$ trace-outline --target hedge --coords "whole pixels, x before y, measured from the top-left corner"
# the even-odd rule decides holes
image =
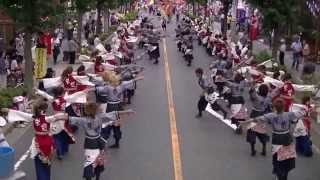
[[[136,18],[138,15],[138,11],[132,11],[127,13],[123,16],[119,18],[120,22],[125,23],[129,21],[133,21],[137,19]]]
[[[109,36],[117,30],[117,27],[115,26],[110,26],[108,29],[108,31],[100,35],[100,39],[102,42],[106,41]]]
[[[26,92],[26,88],[22,87],[18,87],[20,88],[4,88],[0,89],[0,108],[8,108],[12,107],[13,103],[13,97],[22,95],[25,90]]]
[[[266,50],[262,51],[256,54],[255,57],[256,55],[256,60],[258,64],[262,63],[268,60],[272,59],[272,55],[267,51]]]

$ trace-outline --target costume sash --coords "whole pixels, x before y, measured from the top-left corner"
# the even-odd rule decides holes
[[[272,145],[272,154],[278,153],[277,154],[277,160],[279,161],[288,160],[286,159],[296,158],[297,156],[294,144],[293,143],[288,146],[278,145]]]
[[[100,154],[100,150],[98,149],[85,149],[84,156],[85,154],[85,158],[84,167],[86,167],[90,165],[94,164],[94,163],[99,156]]]

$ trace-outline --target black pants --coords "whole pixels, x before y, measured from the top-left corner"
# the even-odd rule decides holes
[[[262,145],[262,153],[266,154],[266,144],[269,140],[269,136],[268,135],[259,133],[254,131],[250,129],[247,132],[247,138],[246,136],[247,141],[250,145],[251,149],[251,153],[254,154],[256,150],[255,151],[256,138],[258,138]]]
[[[201,116],[203,111],[205,110],[208,103],[205,98],[205,96],[201,96],[198,102],[198,115],[200,115]]]
[[[64,51],[63,54],[63,61],[69,61],[70,54],[68,53],[70,52]]]
[[[283,67],[284,63],[284,59],[285,53],[281,51],[280,50],[279,59],[280,65],[282,65]]]
[[[23,56],[19,55],[17,55],[17,63],[20,64],[23,62]]]
[[[281,161],[277,161],[277,153],[275,153],[272,158],[273,168],[273,174],[275,174],[278,178],[278,180],[287,180],[288,178],[288,174],[291,170],[295,168],[295,158],[292,158]]]
[[[76,53],[74,50],[73,52],[69,52],[69,64],[75,64]]]
[[[121,131],[120,126],[119,126],[112,125],[108,126],[102,129],[101,135],[102,133],[102,138],[106,141],[108,140],[111,134],[112,132],[113,134],[113,136],[115,140],[115,144],[117,144],[118,145],[120,140],[122,136],[122,132]]]
[[[211,104],[211,108],[215,111],[220,111],[224,114],[223,115],[225,119],[227,115],[227,113],[217,102],[213,102],[215,103]]]
[[[60,53],[60,50],[58,46],[54,46],[53,52],[53,56],[54,64],[58,63],[57,62],[58,57]]]
[[[85,39],[88,40],[90,32],[88,31],[90,30],[85,30]]]
[[[285,174],[279,174],[277,175],[278,179],[279,180],[287,180],[288,178],[288,173],[283,173]]]
[[[125,91],[124,98],[127,98],[127,104],[131,104],[131,99],[135,92],[134,88],[133,90],[129,89]]]
[[[217,85],[217,90],[220,96],[222,95],[225,84],[225,82],[215,82],[216,87]]]

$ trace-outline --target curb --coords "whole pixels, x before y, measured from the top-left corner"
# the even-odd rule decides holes
[[[15,127],[14,128],[14,123],[8,123],[6,126],[2,127],[2,131],[5,136],[12,132],[12,131]]]

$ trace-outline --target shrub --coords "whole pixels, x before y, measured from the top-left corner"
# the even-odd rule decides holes
[[[190,18],[192,20],[194,20],[198,17],[191,12],[187,13],[186,12],[186,16]]]
[[[6,88],[0,89],[0,108],[10,108],[12,106],[13,102],[12,103],[13,97],[22,95],[22,93],[27,89],[23,87],[19,87],[21,88]]]
[[[256,54],[256,60],[258,64],[266,61],[272,59],[272,57],[271,53],[270,53],[267,51],[262,51]]]
[[[138,15],[138,11],[132,11],[127,13],[123,16],[119,18],[120,22],[125,23],[129,21],[134,21]]]
[[[111,26],[109,27],[107,32],[101,34],[100,37],[99,37],[102,42],[105,42],[111,34],[115,32],[117,29],[117,27],[115,26]]]

